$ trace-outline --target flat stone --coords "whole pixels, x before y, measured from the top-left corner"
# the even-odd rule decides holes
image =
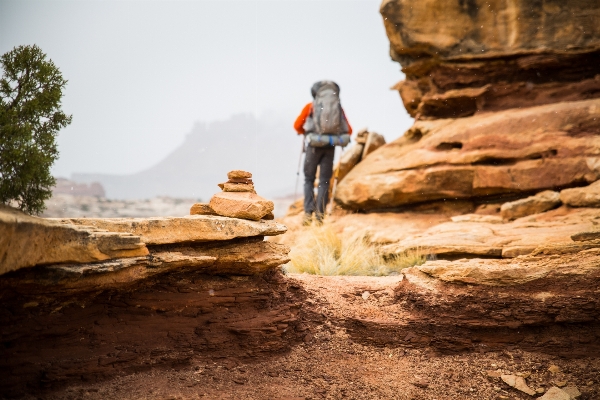
[[[255,193],[254,185],[252,184],[237,183],[225,182],[222,189],[225,192],[248,192]]]
[[[561,190],[560,194],[560,198],[563,203],[573,207],[600,207],[600,181],[597,181],[588,186]]]
[[[512,220],[530,215],[544,212],[557,207],[561,204],[560,195],[558,192],[548,190],[529,197],[511,202],[505,203],[501,206],[501,214],[503,219],[508,220]]]
[[[208,203],[195,203],[190,209],[190,215],[218,215],[212,209]]]
[[[220,215],[228,217],[255,220],[259,220],[266,215],[272,212],[274,208],[273,202],[265,199],[253,193],[241,192],[222,192],[214,195],[210,201],[210,205],[213,210]]]
[[[248,179],[252,178],[252,173],[246,171],[240,170],[231,170],[227,175],[228,179]]]
[[[85,225],[114,232],[129,232],[139,236],[144,242],[150,245],[155,245],[188,242],[221,241],[244,237],[261,236],[273,236],[285,233],[287,229],[284,225],[271,221],[251,221],[243,219],[229,218],[221,216],[197,215],[191,215],[182,217],[127,218],[87,218],[55,219],[58,223],[81,225]]]
[[[148,250],[140,237],[127,232],[122,233],[110,232],[91,226],[80,226],[72,224],[63,224],[57,221],[27,215],[14,208],[6,206],[0,206],[0,275],[7,272],[37,265],[60,263],[89,262],[99,261],[117,258],[143,256],[148,254]]]
[[[531,389],[526,383],[524,378],[518,376],[515,383],[514,388],[518,390],[531,396],[535,395],[536,394],[535,390]]]
[[[571,400],[571,398],[569,394],[562,390],[556,387],[551,387],[544,395],[538,398],[540,400]]]
[[[501,375],[501,379],[508,385],[512,387],[514,387],[516,383],[516,378],[518,378],[514,375]]]
[[[561,389],[562,390],[568,394],[571,398],[572,399],[576,399],[580,397],[581,395],[581,393],[576,386],[568,386]]]

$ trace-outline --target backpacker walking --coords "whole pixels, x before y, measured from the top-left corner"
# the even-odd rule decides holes
[[[339,95],[340,89],[336,83],[331,81],[319,81],[312,86],[311,93],[314,100],[306,105],[294,123],[294,127],[298,134],[305,134],[306,152],[304,166],[304,209],[305,213],[303,225],[311,224],[313,212],[318,223],[322,222],[325,215],[325,208],[328,203],[329,186],[333,170],[333,163],[336,145],[344,146],[349,143],[352,129],[341,106]],[[316,177],[317,166],[320,169],[319,184],[316,200],[314,194],[314,184]]]

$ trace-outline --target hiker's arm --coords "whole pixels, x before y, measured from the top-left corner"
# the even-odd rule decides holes
[[[299,116],[297,118],[294,124],[294,128],[297,132],[299,134],[304,134],[305,132],[303,126],[307,118],[310,114],[312,107],[312,103],[308,103],[303,109]]]

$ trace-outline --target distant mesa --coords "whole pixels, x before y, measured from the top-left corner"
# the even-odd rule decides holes
[[[64,194],[76,196],[84,196],[101,197],[105,197],[106,195],[104,188],[99,182],[83,183],[76,182],[68,179],[62,178],[56,178],[56,185],[52,191],[54,195],[59,194]]]

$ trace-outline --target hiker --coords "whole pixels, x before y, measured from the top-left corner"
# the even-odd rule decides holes
[[[333,171],[333,163],[336,145],[344,146],[349,143],[352,129],[341,106],[339,95],[340,89],[338,85],[331,81],[319,81],[312,86],[311,93],[314,100],[306,105],[294,123],[294,127],[298,134],[305,135],[305,151],[304,174],[305,178],[304,189],[304,209],[305,213],[303,224],[308,226],[312,220],[312,214],[315,213],[316,222],[321,223],[325,214],[325,208],[328,203],[329,187]],[[314,183],[316,176],[317,167],[320,167],[319,184],[316,201],[314,197]]]

